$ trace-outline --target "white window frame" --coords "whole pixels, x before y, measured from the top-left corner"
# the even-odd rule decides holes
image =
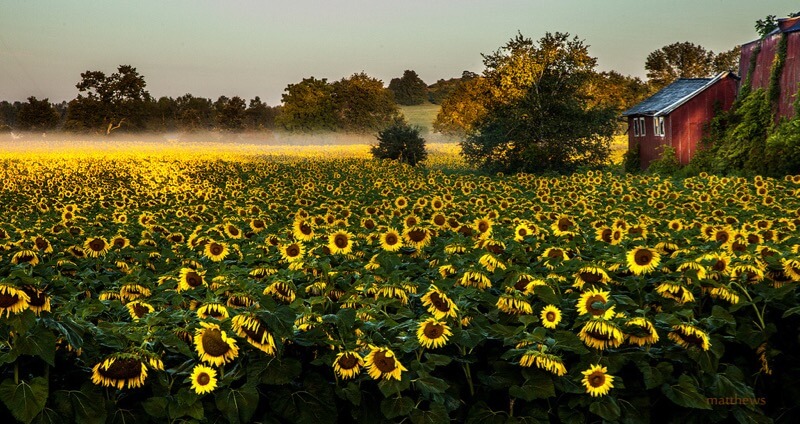
[[[646,137],[647,132],[646,129],[645,119],[644,117],[640,117],[640,136],[645,137]]]
[[[634,137],[639,137],[639,122],[637,117],[633,118],[633,125]]]
[[[660,136],[665,136],[665,118],[663,117],[659,117],[659,124]]]

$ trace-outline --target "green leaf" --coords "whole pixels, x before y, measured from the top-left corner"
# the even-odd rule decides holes
[[[387,380],[383,380],[378,383],[378,387],[385,397],[393,396],[409,388],[411,384],[409,378],[405,378],[399,381],[392,379]]]
[[[534,287],[534,292],[543,302],[556,305],[560,304],[560,300],[551,287],[544,285],[539,285]]]
[[[528,377],[522,386],[514,385],[509,388],[509,395],[528,401],[539,399],[544,399],[555,396],[555,388],[552,379],[549,374],[538,370],[534,370],[528,373]]]
[[[800,314],[800,306],[796,306],[787,310],[783,313],[782,317],[785,318],[792,315],[796,315]]]
[[[74,390],[66,392],[74,413],[76,422],[88,424],[101,424],[105,423],[107,414],[103,395],[100,389],[92,383],[86,382],[81,387],[80,391]]]
[[[698,392],[697,386],[694,380],[685,374],[680,376],[676,385],[664,384],[662,387],[662,392],[677,405],[688,408],[703,409],[712,409],[705,396]]]
[[[447,409],[443,404],[437,403],[431,403],[430,410],[426,411],[418,409],[414,409],[411,414],[411,420],[413,424],[446,424],[450,422],[450,418]]]
[[[63,417],[56,412],[55,410],[45,407],[35,418],[32,422],[35,424],[55,424],[63,422]]]
[[[29,423],[43,410],[47,400],[49,392],[47,380],[41,377],[36,377],[29,382],[21,381],[16,385],[12,379],[5,380],[0,386],[0,398],[15,418],[21,422]]]
[[[558,330],[553,337],[555,339],[556,343],[555,347],[562,350],[572,352],[579,354],[589,353],[584,344],[576,334],[570,331],[562,330]]]
[[[40,325],[33,330],[20,335],[14,342],[14,348],[20,355],[29,355],[38,357],[54,367],[56,338],[54,334]]]
[[[426,363],[438,366],[440,365],[445,366],[449,364],[452,360],[451,356],[428,353],[425,353]]]
[[[597,401],[590,403],[589,411],[595,414],[606,420],[613,421],[619,419],[621,414],[620,408],[615,399],[615,398],[609,396],[605,396]]]
[[[381,403],[381,410],[385,417],[389,419],[408,415],[413,410],[415,405],[412,399],[404,396],[399,398],[393,397],[384,399]]]
[[[250,421],[258,405],[259,395],[255,385],[246,384],[238,389],[224,389],[218,392],[215,397],[215,402],[217,407],[225,416],[228,422],[233,423],[246,423]]]
[[[274,411],[287,421],[302,424],[317,424],[336,423],[338,419],[335,397],[329,384],[320,376],[316,374],[310,374],[303,382],[303,387],[299,390],[292,390],[284,386],[269,394],[269,405]]]
[[[297,360],[293,358],[279,359],[275,358],[269,360],[260,377],[260,382],[265,384],[280,385],[289,384],[298,377],[299,377],[302,371],[302,364]]]
[[[718,305],[713,305],[711,317],[724,323],[730,325],[735,325],[736,323],[735,318],[724,308]]]
[[[355,406],[359,406],[361,402],[362,397],[361,390],[357,383],[349,382],[345,388],[337,387],[336,391],[340,398],[347,400]]]
[[[415,388],[425,395],[437,394],[445,392],[450,386],[445,380],[432,376],[429,374],[421,371],[418,378],[414,381]]]
[[[156,418],[164,418],[166,415],[168,404],[167,398],[161,397],[152,397],[142,402],[142,406],[145,412],[150,416]]]

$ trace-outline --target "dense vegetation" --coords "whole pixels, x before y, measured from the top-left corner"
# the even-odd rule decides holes
[[[523,174],[489,177],[448,169],[422,169],[372,160],[203,155],[195,149],[193,154],[143,156],[132,153],[115,156],[11,155],[0,163],[0,414],[25,422],[248,421],[324,423],[357,419],[363,422],[582,422],[589,420],[648,422],[667,416],[680,422],[765,422],[769,417],[795,423],[798,369],[800,202],[800,176],[786,179],[695,177],[677,183],[654,176],[625,176],[588,172],[553,179]]]

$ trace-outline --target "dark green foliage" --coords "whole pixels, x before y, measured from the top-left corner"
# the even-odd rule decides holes
[[[764,19],[760,19],[755,22],[755,28],[760,37],[763,38],[767,35],[774,30],[778,28],[778,21],[776,15],[767,15]],[[789,13],[788,17],[793,17],[800,16],[800,12],[793,13]]]
[[[190,94],[186,94],[176,99],[177,107],[178,111],[177,120],[179,128],[186,131],[197,131],[211,128],[213,113],[213,105],[210,99],[195,97]]]
[[[788,41],[786,34],[782,34],[776,49],[776,52],[772,66],[767,94],[769,101],[772,105],[777,105],[780,98],[781,84],[781,77],[783,73],[787,53]]]
[[[428,87],[428,99],[431,103],[440,104],[452,94],[462,83],[478,77],[479,75],[469,71],[463,71],[461,78],[452,78],[447,80],[441,79]]]
[[[674,175],[680,171],[681,167],[676,154],[676,149],[668,145],[661,145],[661,152],[658,159],[651,162],[648,168],[648,172],[658,174],[670,176]]]
[[[405,70],[401,78],[395,78],[391,80],[388,88],[394,95],[395,101],[401,105],[417,105],[422,104],[428,99],[427,91],[428,87],[415,71],[411,70]]]
[[[650,53],[646,59],[645,66],[649,83],[653,86],[655,92],[679,78],[696,78],[707,77],[713,73],[714,53],[701,46],[688,42],[680,42],[668,45]]]
[[[246,128],[253,130],[260,130],[274,128],[276,118],[279,112],[279,108],[273,108],[268,106],[265,102],[261,101],[260,97],[256,96],[255,98],[250,100],[249,105],[245,113],[246,117]]]
[[[762,88],[752,92],[742,100],[738,108],[732,111],[724,137],[717,144],[713,171],[723,173],[760,173],[764,171],[764,159],[763,155],[766,139],[772,126],[773,118],[766,93]]]
[[[17,127],[24,130],[40,131],[53,129],[59,124],[59,116],[54,107],[50,104],[49,99],[38,100],[36,97],[29,97],[27,103],[23,103],[20,108],[17,117]]]
[[[427,157],[427,152],[425,148],[425,141],[420,135],[420,127],[412,126],[402,122],[397,122],[379,133],[377,137],[378,141],[377,145],[372,146],[371,152],[374,157],[380,159],[389,159],[396,160],[414,166],[418,163],[424,161]]]
[[[761,49],[761,45],[759,42],[754,49],[751,55],[747,74],[744,80],[741,85],[737,98],[737,102],[746,97],[750,94],[752,87],[752,77],[754,73],[757,62]],[[736,108],[737,104],[733,106]]]
[[[580,40],[561,33],[547,33],[536,46],[532,40],[519,35],[494,54],[484,56],[485,66],[484,77],[492,90],[501,90],[511,79],[515,85],[487,105],[487,113],[478,123],[474,132],[462,144],[462,153],[469,162],[491,172],[570,172],[579,167],[602,166],[609,154],[609,144],[616,125],[614,107],[589,107],[591,98],[584,93],[592,77],[596,60],[588,55],[587,46]],[[526,70],[541,67],[541,71],[530,77]]]
[[[129,65],[120,65],[115,73],[107,76],[101,71],[88,71],[81,74],[81,80],[76,86],[80,92],[77,98],[71,101],[68,108],[66,125],[68,129],[89,130],[101,130],[107,135],[123,126],[134,129],[143,129],[147,118],[147,102],[152,101],[149,93],[145,90],[146,84],[144,77],[137,72],[136,68]]]
[[[330,84],[324,79],[307,78],[296,84],[290,84],[285,90],[281,112],[276,121],[283,128],[292,131],[337,131],[366,132],[377,131],[387,127],[398,117],[400,113],[390,91],[384,88],[382,82],[363,73],[359,73]]]
[[[214,105],[215,111],[215,120],[217,127],[222,130],[233,131],[243,130],[245,128],[246,110],[246,104],[244,100],[237,96],[230,98],[224,96],[220,96]]]
[[[640,143],[636,143],[634,147],[626,151],[623,157],[623,169],[628,173],[637,173],[641,171]]]

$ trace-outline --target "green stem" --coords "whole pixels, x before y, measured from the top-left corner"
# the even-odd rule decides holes
[[[15,362],[14,367],[14,381],[17,386],[19,383],[19,366],[18,362]]]
[[[765,332],[765,323],[763,317],[763,309],[760,311],[756,306],[752,298],[744,287],[739,284],[735,282],[731,284],[738,287],[747,298],[753,308],[755,312],[759,322],[756,324],[763,333]],[[765,310],[766,305],[764,305]]]

